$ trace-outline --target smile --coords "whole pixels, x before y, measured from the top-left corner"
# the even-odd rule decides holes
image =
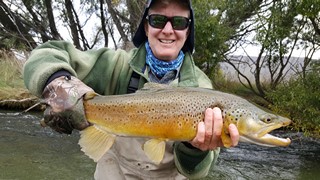
[[[174,40],[160,40],[161,43],[169,44],[174,42]]]

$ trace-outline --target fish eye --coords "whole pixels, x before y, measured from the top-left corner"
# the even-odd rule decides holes
[[[274,116],[267,114],[263,114],[265,115],[261,115],[260,114],[259,119],[265,123],[272,123],[275,117],[272,117]]]
[[[267,123],[271,123],[277,118],[273,116],[268,116],[264,118],[264,122]]]

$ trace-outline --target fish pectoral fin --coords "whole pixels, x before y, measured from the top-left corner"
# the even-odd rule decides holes
[[[98,94],[93,91],[90,91],[86,93],[83,98],[85,101],[88,100],[92,99],[96,96],[99,96],[99,94]]]
[[[165,141],[161,139],[151,139],[144,143],[143,148],[144,151],[150,160],[152,160],[154,163],[159,164],[163,158],[164,157],[165,149]]]
[[[114,142],[116,136],[100,129],[100,128],[95,125],[92,125],[81,131],[80,132],[81,136],[79,142],[80,147],[81,145],[81,150],[88,156],[96,162],[110,149]]]
[[[223,128],[221,134],[221,139],[224,146],[224,147],[229,148],[232,146],[232,142],[231,138],[229,134],[229,131],[225,128]]]

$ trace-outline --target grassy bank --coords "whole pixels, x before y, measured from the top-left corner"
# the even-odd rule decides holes
[[[22,73],[22,69],[24,61],[18,59],[3,52],[0,52],[0,89],[0,109],[25,109],[29,107],[35,103],[36,97],[32,96],[25,87],[23,82]]]

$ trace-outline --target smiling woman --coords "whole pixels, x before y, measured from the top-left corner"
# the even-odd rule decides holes
[[[183,4],[178,1],[157,1],[149,8],[149,14],[146,18],[148,19],[145,24],[145,30],[152,52],[156,58],[166,61],[172,61],[176,59],[180,51],[184,45],[187,39],[189,34],[189,30],[188,26],[190,21],[190,12],[187,4]]]
[[[148,0],[137,31],[132,41],[136,47],[127,52],[122,50],[116,50],[105,48],[97,50],[83,51],[76,49],[71,43],[63,41],[50,41],[41,45],[33,51],[24,68],[24,78],[26,86],[33,94],[43,98],[47,105],[44,115],[44,122],[53,129],[62,133],[71,133],[73,129],[84,131],[91,125],[88,121],[83,106],[83,96],[93,91],[102,95],[114,95],[127,94],[132,86],[134,90],[142,88],[146,82],[150,82],[181,86],[212,88],[211,80],[195,65],[192,55],[194,48],[194,20],[193,11],[190,0]],[[160,164],[152,162],[145,154],[141,148],[145,141],[143,137],[119,137],[110,150],[97,160],[97,166],[95,174],[95,179],[124,179],[133,177],[139,179],[177,179],[198,178],[207,176],[212,165],[217,161],[219,150],[223,145],[220,135],[222,127],[222,117],[221,110],[216,107],[203,109],[203,118],[195,127],[196,136],[192,139],[184,142],[176,141],[161,142],[166,146],[163,159]],[[231,139],[230,146],[236,146],[239,140],[239,132],[234,124],[230,124],[227,128],[230,133]],[[96,151],[98,147],[90,146],[90,150]]]

